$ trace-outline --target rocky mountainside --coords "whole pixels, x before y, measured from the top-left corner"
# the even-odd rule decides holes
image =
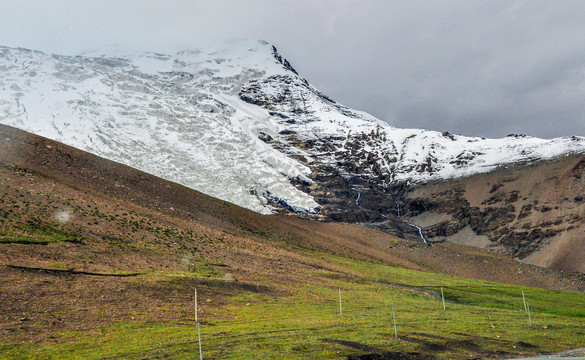
[[[585,155],[569,155],[546,161],[542,161],[523,166],[518,165],[453,181],[433,182],[409,188],[403,195],[405,213],[410,220],[424,228],[424,234],[433,241],[449,241],[482,247],[511,255],[527,263],[564,270],[585,272],[585,166]]]
[[[273,46],[263,41],[245,41],[204,47],[175,54],[144,53],[128,56],[58,56],[22,49],[0,47],[0,122],[53,139],[122,163],[261,213],[292,212],[327,220],[372,224],[397,235],[427,240],[444,239],[447,233],[435,223],[414,225],[430,200],[410,198],[412,190],[427,182],[460,179],[506,167],[522,167],[568,154],[579,154],[585,152],[585,138],[575,137],[546,140],[517,135],[499,139],[484,139],[416,129],[398,129],[368,114],[345,107],[326,96],[298,74]],[[511,242],[472,225],[471,230],[521,257]],[[467,214],[459,208],[446,211],[467,219],[486,216],[480,206],[479,213]],[[449,229],[457,233],[466,228],[465,220]],[[495,217],[511,218],[511,211],[503,215],[498,212]]]

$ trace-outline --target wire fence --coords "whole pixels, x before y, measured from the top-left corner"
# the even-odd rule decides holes
[[[494,311],[474,305],[462,304],[452,301],[445,295],[445,290],[467,289],[471,286],[442,286],[433,285],[424,288],[437,288],[440,292],[439,297],[426,294],[417,294],[435,300],[436,307],[432,302],[413,309],[412,303],[400,303],[400,297],[404,298],[404,294],[391,294],[382,302],[375,304],[362,299],[356,299],[351,290],[345,291],[338,287],[335,295],[327,299],[323,298],[324,293],[319,293],[312,305],[308,307],[305,302],[298,303],[294,301],[271,301],[263,305],[261,310],[226,313],[226,319],[216,319],[214,326],[229,324],[230,332],[224,332],[220,335],[209,333],[205,336],[220,336],[223,344],[240,342],[243,336],[254,338],[254,342],[272,339],[277,336],[285,336],[290,333],[311,332],[311,327],[306,324],[312,319],[320,319],[319,331],[326,333],[340,329],[355,330],[368,327],[384,331],[399,342],[401,333],[411,333],[420,329],[422,321],[426,326],[447,329],[458,325],[448,323],[458,318],[452,315],[466,307],[466,311],[479,315],[482,319],[476,326],[504,328],[511,325],[533,327],[533,322],[524,291],[515,296],[510,295],[509,301],[515,301],[511,306],[516,309],[496,308],[506,313],[499,316]],[[200,324],[197,320],[200,360],[202,357]],[[195,311],[197,311],[196,294],[195,290]],[[239,303],[240,307],[246,308],[245,303]],[[414,314],[417,319],[416,324],[412,319]],[[327,289],[329,295],[332,289]]]

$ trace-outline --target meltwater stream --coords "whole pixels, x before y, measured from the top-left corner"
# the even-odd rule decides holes
[[[421,238],[424,243],[428,243],[424,236],[422,232],[422,228],[417,225],[413,223],[409,222],[408,224],[413,227],[417,229]]]
[[[422,232],[422,228],[415,224],[411,222],[408,222],[408,226],[409,225],[417,229],[421,238],[423,242],[424,243],[428,243]],[[395,196],[390,195],[392,200],[393,200],[396,205],[396,207],[397,217],[401,218],[401,210],[399,201],[394,197]]]

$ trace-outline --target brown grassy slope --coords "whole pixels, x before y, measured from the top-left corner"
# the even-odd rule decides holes
[[[381,232],[354,225],[316,222],[285,216],[264,216],[122,165],[92,155],[50,140],[0,125],[0,289],[0,336],[9,339],[30,339],[45,338],[55,330],[92,330],[111,321],[138,318],[177,320],[185,318],[190,311],[191,289],[196,285],[205,295],[202,311],[221,306],[234,294],[243,291],[262,292],[278,296],[286,295],[291,287],[307,282],[318,283],[321,276],[357,276],[327,261],[328,254],[447,274],[557,289],[583,291],[583,282],[577,277],[518,263],[508,258],[470,247],[447,244],[427,246],[397,239]]]
[[[453,181],[431,183],[420,186],[407,196],[411,199],[423,199],[427,202],[438,204],[434,209],[416,218],[424,227],[450,220],[452,232],[445,239],[464,243],[486,246],[514,256],[526,263],[568,271],[585,271],[585,158],[582,154],[565,156],[547,161],[541,161],[526,165],[511,166],[491,172]],[[475,208],[486,218],[491,218],[486,227],[478,226],[485,238],[474,236],[468,228],[465,237],[461,238],[453,234],[457,228],[457,223],[461,221],[456,219],[462,199],[469,204],[467,209]]]

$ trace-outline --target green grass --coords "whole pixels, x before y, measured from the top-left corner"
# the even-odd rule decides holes
[[[274,297],[244,291],[231,298],[228,305],[200,315],[204,359],[280,359],[341,358],[378,349],[385,351],[432,352],[442,359],[468,359],[472,356],[500,353],[512,357],[523,353],[550,352],[585,346],[584,295],[508,285],[415,271],[318,254],[327,257],[330,262],[342,265],[349,273],[362,274],[353,280],[348,276],[337,280],[323,275],[304,284],[291,284],[290,295]],[[196,329],[193,317],[180,322],[118,322],[92,332],[72,332],[58,334],[58,342],[7,344],[0,346],[0,357],[8,359],[109,358],[141,359],[158,358],[192,359],[197,353]],[[448,302],[444,311],[439,300],[419,292],[393,288],[379,283],[394,283],[436,290],[443,286]],[[531,305],[533,326],[529,327],[520,292],[524,290]],[[391,308],[395,304],[399,340],[394,339]],[[342,293],[343,315],[339,315],[338,288]]]
[[[580,294],[502,284],[493,282],[462,278],[440,274],[426,273],[400,268],[384,266],[367,262],[362,262],[344,259],[338,259],[328,256],[333,261],[339,261],[343,263],[345,268],[350,269],[378,282],[385,283],[391,283],[408,286],[419,287],[440,293],[443,286],[446,298],[459,303],[490,308],[496,308],[514,310],[520,307],[524,310],[522,291],[524,291],[531,308],[540,312],[580,318],[585,318],[585,309],[583,305],[584,295]]]

